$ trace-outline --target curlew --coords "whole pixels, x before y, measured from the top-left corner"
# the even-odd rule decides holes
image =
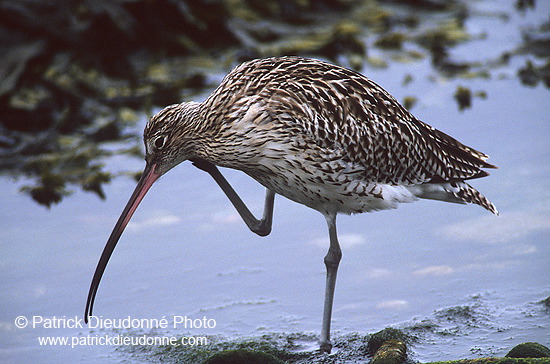
[[[461,143],[455,139],[415,118],[386,91],[365,76],[351,70],[318,60],[287,56],[255,60],[243,63],[232,70],[204,102],[187,102],[166,107],[150,119],[144,130],[145,157],[146,165],[142,176],[114,228],[100,258],[89,291],[84,320],[91,315],[98,287],[109,259],[123,231],[145,194],[158,178],[186,159],[211,175],[227,196],[251,231],[261,236],[269,235],[271,228],[275,193],[321,212],[327,220],[330,244],[324,260],[326,268],[326,285],[320,344],[321,351],[331,352],[330,326],[337,271],[342,255],[337,236],[336,217],[338,213],[350,214],[395,208],[401,203],[413,202],[419,198],[480,205],[494,214],[498,214],[493,204],[465,181],[489,175],[481,168],[497,168],[486,161],[488,156]],[[267,189],[262,219],[255,218],[216,166],[232,168],[246,173]]]

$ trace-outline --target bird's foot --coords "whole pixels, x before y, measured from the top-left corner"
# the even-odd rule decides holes
[[[320,351],[329,354],[331,353],[332,345],[330,342],[321,342],[320,345]]]

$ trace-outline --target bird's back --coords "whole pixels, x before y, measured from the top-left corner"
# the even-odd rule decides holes
[[[247,62],[234,69],[205,103],[205,109],[212,110],[212,103],[223,112],[216,116],[221,134],[241,133],[237,139],[246,139],[251,147],[247,158],[247,149],[244,145],[240,161],[255,160],[251,164],[240,168],[268,187],[297,201],[321,210],[339,198],[343,203],[337,210],[345,212],[358,212],[395,207],[396,203],[412,200],[416,197],[437,199],[446,201],[478,204],[495,213],[495,206],[463,180],[487,176],[483,168],[496,168],[485,161],[488,156],[461,143],[455,139],[417,119],[397,102],[390,94],[368,78],[356,72],[321,61],[296,57],[278,57]],[[343,206],[362,198],[366,202],[348,210]],[[322,199],[320,206],[316,206],[315,199]]]

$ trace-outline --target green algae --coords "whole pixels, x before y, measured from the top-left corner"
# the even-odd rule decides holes
[[[473,13],[466,1],[399,1],[388,3],[372,0],[280,0],[276,1],[230,0],[215,2],[204,0],[174,2],[167,0],[152,2],[146,0],[99,2],[72,0],[65,2],[34,2],[14,0],[0,12],[0,42],[4,45],[0,58],[0,154],[0,173],[27,181],[21,189],[40,204],[51,206],[77,190],[90,191],[104,198],[103,186],[121,173],[107,170],[102,161],[115,155],[140,156],[140,131],[136,127],[137,121],[152,115],[153,109],[190,99],[217,86],[213,74],[219,78],[237,63],[252,58],[291,54],[324,58],[357,70],[372,68],[387,69],[394,62],[420,62],[429,57],[436,75],[433,82],[457,77],[466,80],[489,78],[502,67],[508,67],[515,56],[524,58],[515,75],[527,87],[550,86],[549,23],[517,30],[524,34],[523,44],[505,51],[497,59],[455,60],[452,50],[465,43],[483,40],[483,35],[472,35],[464,24],[472,16],[498,17],[506,21],[511,18],[501,11],[485,14]],[[461,110],[471,107],[473,98],[484,99],[486,91],[467,91],[471,88],[466,84],[454,95]],[[535,3],[517,3],[517,12],[534,11]],[[411,108],[420,96],[411,94],[404,102]],[[120,143],[121,148],[112,148],[112,142]]]
[[[329,355],[318,350],[318,336],[300,333],[284,334],[265,334],[260,336],[229,340],[215,336],[208,336],[205,345],[189,346],[123,346],[118,349],[127,356],[151,362],[191,364],[238,363],[272,363],[305,364],[317,363],[334,364],[348,364],[369,362],[375,364],[412,364],[417,362],[413,357],[409,357],[410,349],[419,339],[399,329],[393,328],[387,328],[371,335],[363,335],[355,333],[333,337],[333,352]],[[432,362],[439,364],[545,364],[550,363],[550,358],[515,358],[507,356],[503,358],[493,357],[470,359],[463,359]],[[510,351],[512,353],[517,350],[525,347],[534,348],[540,353],[541,348],[548,350],[545,346],[535,343],[520,344]]]
[[[549,358],[550,361],[550,349],[544,345],[534,342],[524,342],[526,343],[519,344],[510,350],[506,357],[513,358]]]
[[[467,359],[455,360],[432,362],[428,364],[546,364],[550,363],[550,359],[538,359],[516,358],[478,358],[476,359]]]
[[[283,364],[284,362],[280,360],[269,354],[257,351],[244,350],[229,350],[218,353],[215,354],[205,361],[204,364],[240,364],[244,363],[251,364]]]

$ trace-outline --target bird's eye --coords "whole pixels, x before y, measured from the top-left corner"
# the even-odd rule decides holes
[[[164,136],[160,136],[154,140],[154,146],[157,148],[155,149],[160,149],[164,146],[165,142],[165,138]]]

